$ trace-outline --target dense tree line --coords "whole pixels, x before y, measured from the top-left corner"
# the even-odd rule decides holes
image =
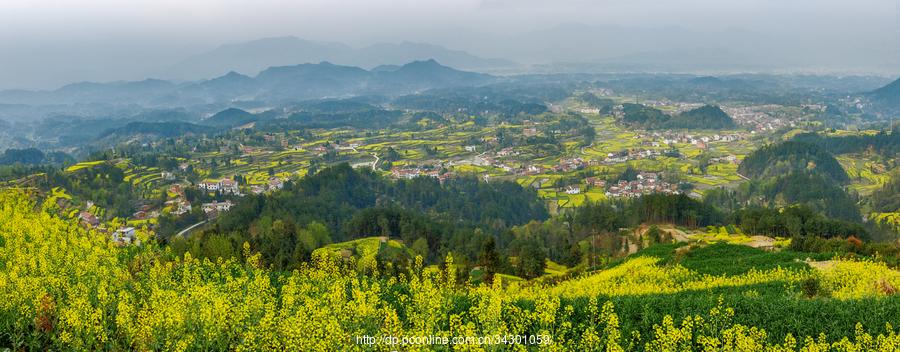
[[[873,211],[880,212],[895,212],[900,211],[900,172],[895,172],[889,181],[878,190],[874,192],[868,199],[869,202]]]
[[[807,133],[799,134],[791,139],[795,141],[815,145],[821,149],[833,154],[859,153],[871,151],[890,157],[900,153],[900,134],[896,133],[889,133],[882,131],[874,135],[825,136],[817,133]]]
[[[38,149],[34,148],[27,148],[25,149],[6,149],[0,157],[0,165],[11,165],[18,164],[27,165],[50,164],[57,164],[70,163],[74,161],[72,157],[62,152],[55,152],[45,153]]]
[[[425,259],[437,261],[449,251],[461,254],[461,260],[476,262],[483,240],[510,227],[534,219],[547,219],[547,212],[533,191],[510,182],[495,182],[487,183],[465,177],[449,180],[442,184],[431,178],[417,178],[412,180],[390,181],[368,170],[355,170],[345,163],[323,169],[290,185],[270,196],[247,196],[228,212],[220,216],[206,233],[197,236],[198,240],[216,237],[210,234],[228,234],[232,250],[247,241],[275,266],[289,268],[294,259],[307,257],[312,249],[295,250],[299,234],[312,223],[321,224],[327,231],[329,241],[340,242],[364,237],[383,236],[402,240],[406,245],[424,241],[426,247],[422,252],[430,253]],[[280,235],[284,237],[280,246],[269,246],[267,238]],[[276,221],[282,222],[278,231],[272,229]]]
[[[776,208],[794,205],[803,205],[826,216],[850,222],[860,222],[862,218],[855,199],[840,187],[821,175],[816,173],[799,171],[789,173],[785,175],[766,179],[754,179],[741,185],[734,190],[718,189],[709,190],[705,193],[704,201],[727,212],[733,212],[747,206],[758,206]]]
[[[836,237],[843,238],[853,236],[860,238],[868,238],[868,233],[862,224],[828,218],[804,205],[798,205],[780,209],[757,207],[749,207],[739,210],[731,215],[730,222],[738,225],[745,234],[790,237],[813,236],[828,238]]]
[[[160,122],[148,122],[137,121],[130,122],[124,126],[106,130],[99,135],[98,138],[107,138],[111,136],[119,137],[119,138],[137,135],[153,135],[163,137],[175,137],[190,133],[195,134],[208,133],[210,128],[187,122],[174,121]]]

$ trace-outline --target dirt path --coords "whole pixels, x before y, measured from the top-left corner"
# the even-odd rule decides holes
[[[765,249],[769,249],[774,248],[775,239],[767,236],[755,235],[757,236],[751,236],[752,241],[745,245],[755,248]]]
[[[828,270],[834,267],[835,263],[833,260],[819,261],[806,260],[805,263],[806,263],[811,267],[818,270]]]

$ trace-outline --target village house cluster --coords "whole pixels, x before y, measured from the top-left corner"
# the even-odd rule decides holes
[[[229,200],[221,202],[215,201],[208,203],[202,203],[201,207],[204,213],[210,218],[214,218],[218,216],[218,214],[229,211],[234,204]]]
[[[176,195],[174,199],[167,200],[164,204],[166,207],[171,209],[170,214],[178,216],[188,213],[192,210],[191,203],[185,199],[184,191],[183,186],[179,184],[175,184],[168,188],[169,192]]]
[[[653,159],[661,155],[661,152],[657,150],[643,149],[634,148],[612,153],[608,153],[606,157],[601,163],[609,165],[613,164],[622,163],[632,160],[649,159]]]
[[[631,181],[621,180],[614,184],[610,184],[605,194],[607,197],[618,198],[622,197],[633,198],[646,194],[658,193],[673,194],[681,194],[676,185],[661,180],[658,173],[645,172],[641,172],[637,175],[636,180]]]
[[[441,174],[440,169],[425,169],[417,167],[411,167],[403,168],[395,167],[391,169],[391,177],[394,179],[405,179],[407,180],[422,176],[423,177],[431,177],[436,179],[443,184],[453,176],[449,172]]]
[[[796,127],[796,121],[785,118],[774,117],[769,113],[762,110],[772,110],[778,107],[777,105],[766,105],[762,106],[736,107],[722,108],[738,125],[750,128],[754,133],[777,130],[788,127]]]
[[[590,165],[596,165],[596,161],[592,160],[590,162],[586,162],[580,158],[561,158],[558,164],[551,167],[551,170],[558,172],[569,172],[584,169],[585,166]]]
[[[98,233],[107,235],[112,242],[119,246],[124,246],[133,244],[140,245],[140,241],[136,236],[136,229],[131,226],[124,226],[110,233],[110,231],[105,225],[100,223],[99,219],[95,215],[88,210],[93,207],[93,202],[88,201],[86,205],[86,210],[79,212],[79,219],[83,225],[89,228],[94,228]]]
[[[278,177],[272,176],[274,177],[270,177],[265,185],[250,185],[251,193],[256,194],[261,194],[267,192],[272,192],[283,189],[284,185],[284,180]]]
[[[311,149],[320,156],[327,153],[331,151],[358,151],[355,149],[364,145],[359,142],[350,142],[336,143],[326,142],[325,144],[317,145]],[[294,149],[299,150],[303,148],[298,146]]]
[[[655,139],[659,140],[664,144],[670,146],[677,144],[689,144],[705,148],[707,143],[718,142],[732,142],[745,139],[744,133],[726,133],[720,134],[718,133],[706,136],[703,136],[690,133],[666,131],[661,132],[640,133],[633,138],[646,140]]]
[[[220,192],[224,194],[241,195],[239,186],[238,182],[232,179],[225,178],[217,181],[205,181],[198,183],[198,188],[205,191],[212,192]]]

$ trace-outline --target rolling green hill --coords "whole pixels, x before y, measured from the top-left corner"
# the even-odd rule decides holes
[[[639,104],[633,104],[627,103],[623,105],[623,114],[622,121],[627,124],[649,129],[729,129],[735,127],[734,120],[717,106],[708,105],[673,116],[667,115],[660,110]]]
[[[730,129],[735,127],[735,124],[731,117],[729,116],[717,106],[709,105],[708,105],[676,115],[665,123],[664,127],[669,128],[682,129]]]

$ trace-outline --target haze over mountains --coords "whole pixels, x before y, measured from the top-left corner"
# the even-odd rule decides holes
[[[200,79],[219,75],[231,71],[253,75],[269,67],[276,66],[292,65],[300,63],[316,63],[325,61],[340,65],[356,66],[364,68],[372,68],[382,65],[398,65],[409,62],[432,59],[454,68],[479,71],[513,67],[518,65],[510,60],[482,58],[463,51],[449,49],[436,45],[409,42],[393,43],[381,43],[359,48],[354,48],[342,43],[313,41],[287,36],[260,39],[246,42],[223,45],[214,49],[188,58],[162,71],[162,76],[177,79]]]
[[[345,0],[337,7],[326,1],[227,1],[201,0],[185,2],[138,0],[117,3],[104,0],[66,1],[38,0],[0,3],[0,79],[0,89],[52,89],[72,82],[138,80],[149,77],[180,81],[214,77],[233,71],[252,76],[267,67],[326,61],[369,69],[382,64],[396,65],[431,58],[451,67],[488,73],[629,72],[672,72],[716,75],[726,73],[787,73],[900,75],[900,8],[895,0],[794,0],[790,1],[750,0],[743,1],[695,0],[661,1],[651,0],[615,1],[562,0],[552,2],[533,0],[485,0],[383,1]]]
[[[457,70],[440,64],[432,59],[421,61],[414,61],[401,66],[382,66],[375,70],[367,70],[354,66],[337,65],[327,62],[268,67],[253,78],[233,71],[216,78],[180,83],[155,79],[106,83],[83,82],[67,85],[53,91],[37,91],[15,90],[0,91],[0,104],[50,105],[67,104],[135,104],[148,107],[161,106],[187,106],[249,100],[270,101],[337,98],[361,95],[393,95],[414,93],[430,89],[463,86],[475,86],[496,81],[496,77],[484,74]]]

